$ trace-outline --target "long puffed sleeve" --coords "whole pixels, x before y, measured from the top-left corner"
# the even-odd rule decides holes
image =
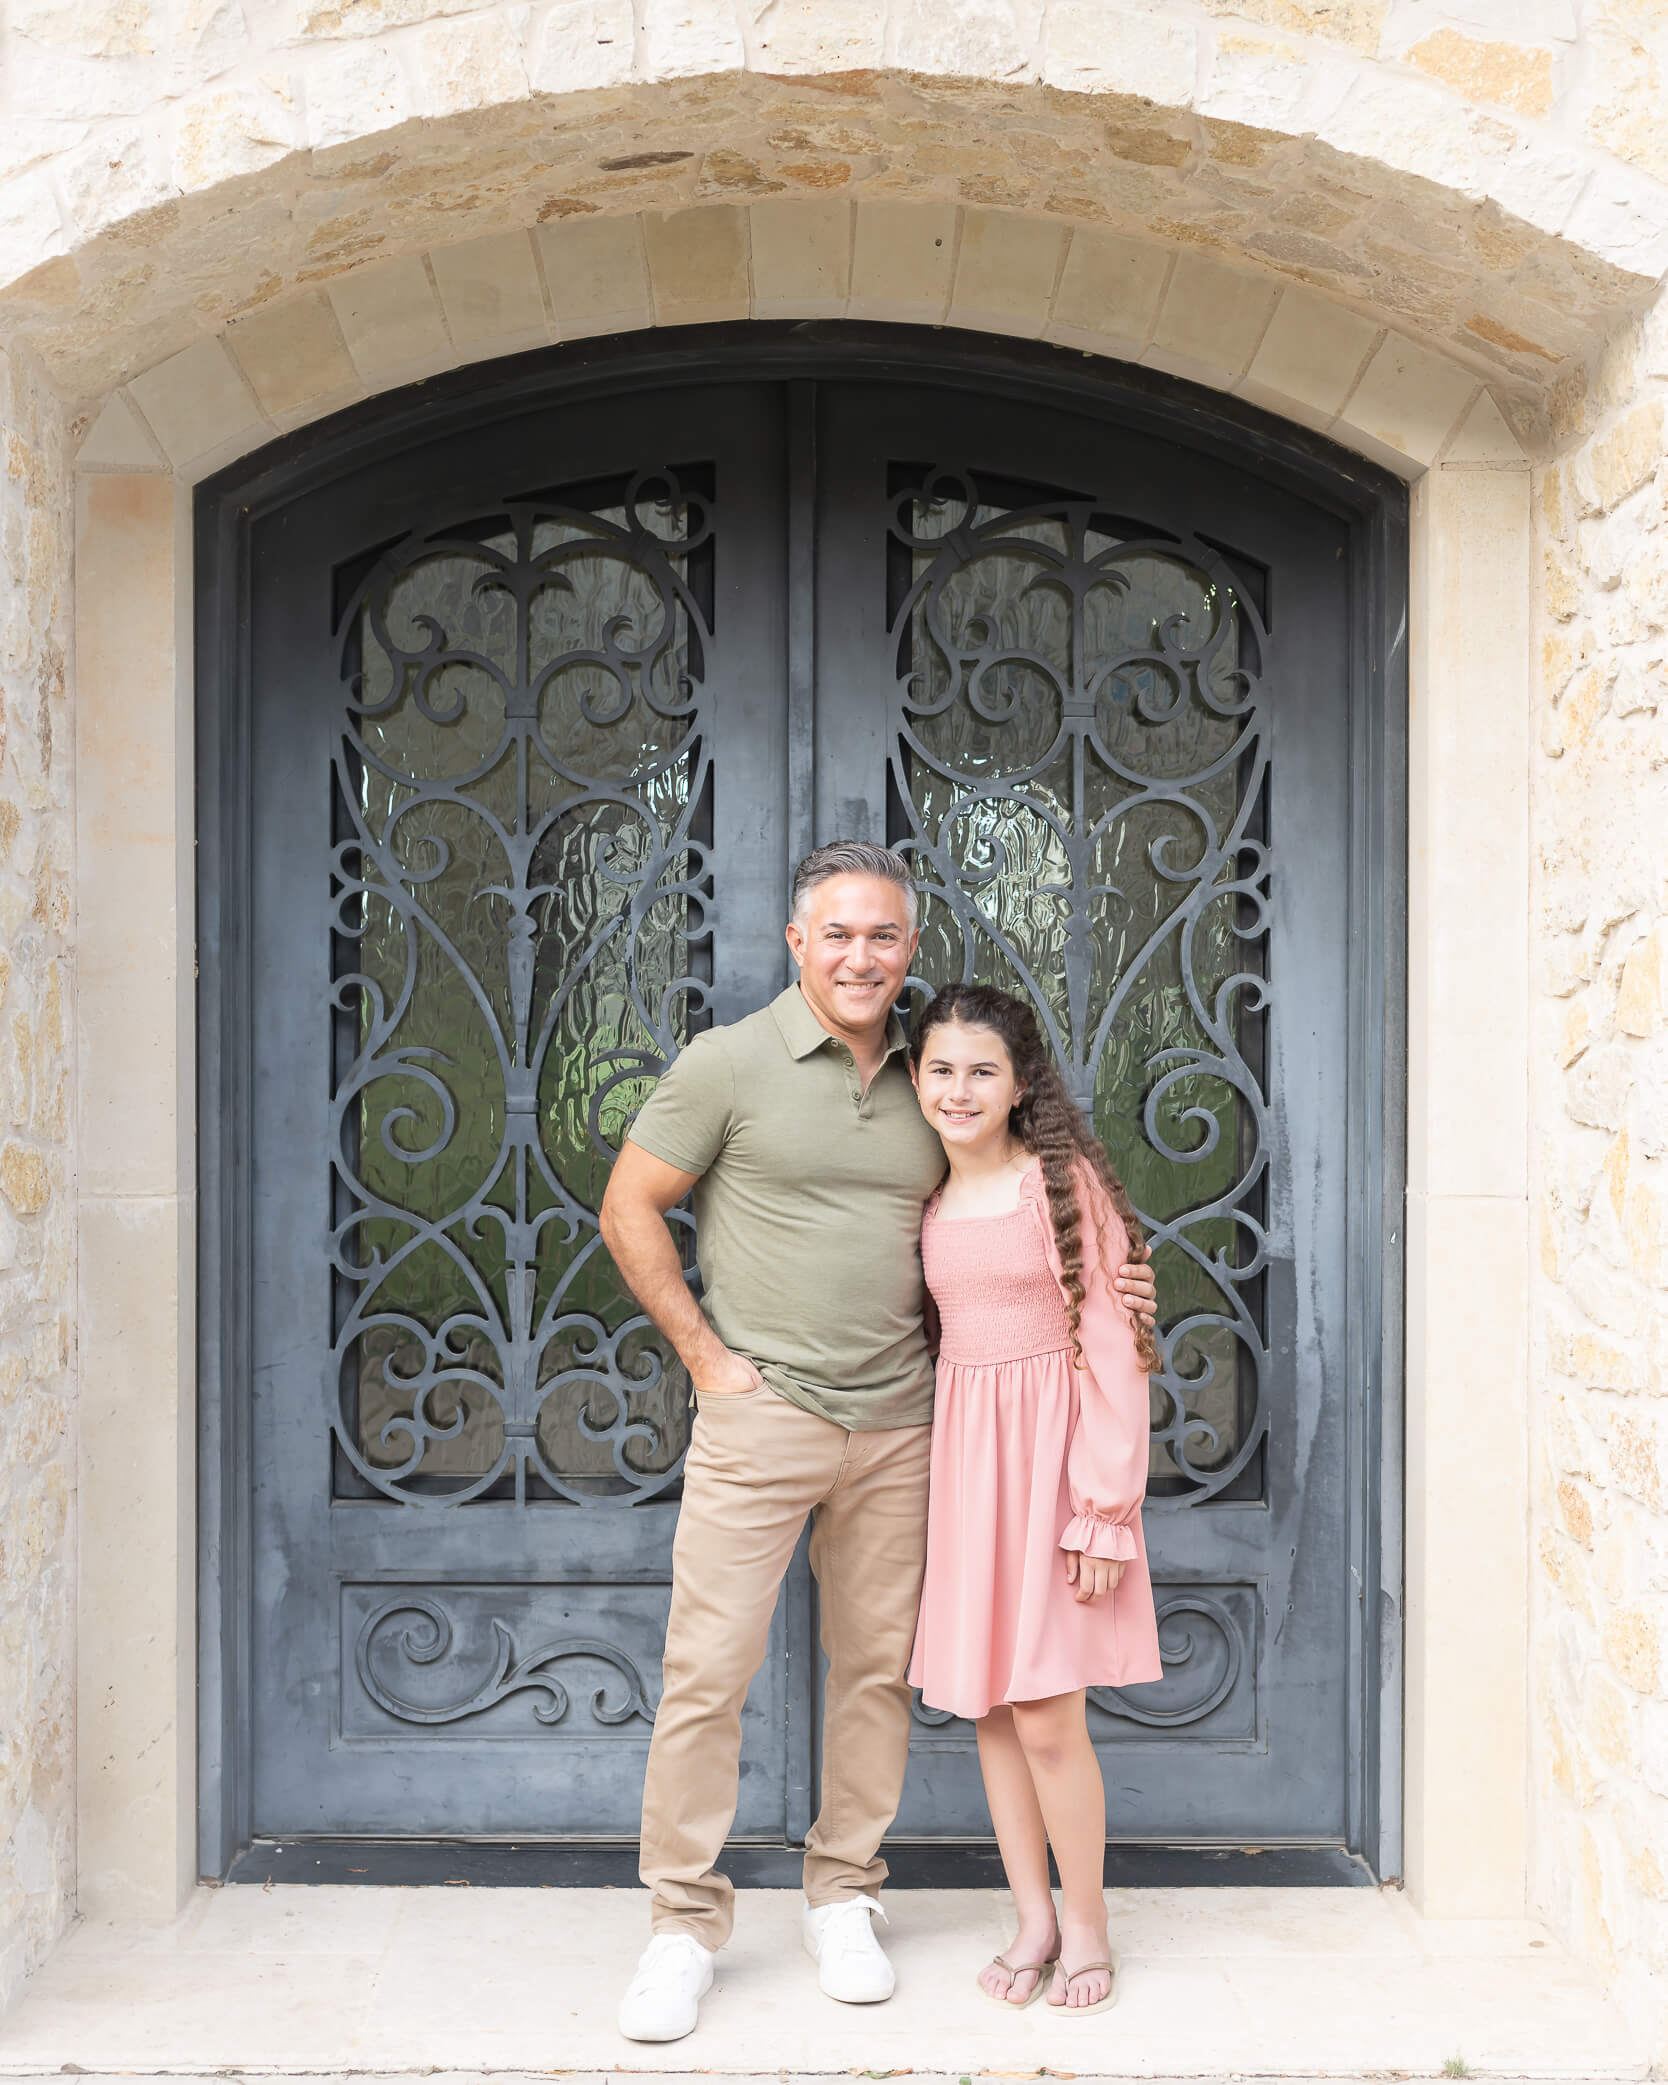
[[[1128,1254],[1127,1232],[1088,1166],[1079,1167],[1084,1296],[1079,1331],[1084,1366],[1074,1373],[1080,1392],[1076,1421],[1069,1440],[1066,1473],[1072,1515],[1060,1537],[1060,1548],[1126,1563],[1138,1555],[1135,1530],[1146,1488],[1149,1454],[1150,1401],[1147,1376],[1138,1357],[1133,1324],[1111,1281]],[[1044,1230],[1051,1265],[1064,1293],[1063,1271],[1039,1171],[1033,1177],[1038,1217]],[[1098,1233],[1094,1213],[1098,1207],[1103,1218]]]

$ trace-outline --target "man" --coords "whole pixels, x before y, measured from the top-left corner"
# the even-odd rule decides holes
[[[808,1513],[828,1661],[821,1809],[805,1844],[803,1936],[825,1994],[853,2004],[888,1999],[895,1978],[871,1924],[887,1869],[877,1851],[899,1803],[908,1745],[910,1691],[904,1679],[922,1578],[933,1374],[922,1321],[921,1206],[944,1172],[942,1145],[922,1117],[908,1077],[905,1034],[894,1012],[916,947],[916,896],[907,863],[884,847],[841,842],[810,854],[795,873],[787,940],[801,976],[766,1009],[695,1039],[669,1069],[631,1127],[603,1201],[601,1231],[621,1274],[687,1366],[698,1404],[675,1543],[663,1686],[644,1786],[641,1856],[655,1933],[620,2007],[620,2031],[636,2041],[672,2041],[690,2032],[732,1924],[732,1885],[714,1869],[737,1805],[742,1700],[762,1660],[777,1591]],[[664,1214],[693,1188],[705,1307],[691,1296]],[[1126,1265],[1118,1286],[1152,1316],[1150,1270]]]

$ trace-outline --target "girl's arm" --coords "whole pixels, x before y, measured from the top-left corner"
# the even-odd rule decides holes
[[[1067,1476],[1072,1515],[1059,1540],[1061,1549],[1112,1561],[1129,1561],[1137,1554],[1132,1525],[1144,1501],[1149,1461],[1150,1400],[1147,1376],[1139,1363],[1128,1313],[1112,1288],[1111,1276],[1127,1256],[1127,1237],[1122,1223],[1085,1167],[1078,1184],[1083,1210],[1081,1229],[1085,1294],[1079,1330],[1084,1365],[1076,1374],[1080,1392],[1079,1415],[1068,1446]],[[1097,1203],[1103,1211],[1104,1252],[1093,1216]],[[1062,1270],[1050,1240],[1057,1279]]]

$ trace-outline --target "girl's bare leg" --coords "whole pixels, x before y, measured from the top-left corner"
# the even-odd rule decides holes
[[[1066,1970],[1109,1959],[1106,1910],[1103,1885],[1105,1846],[1105,1796],[1101,1770],[1086,1729],[1085,1693],[1079,1692],[1013,1706],[1013,1721],[1062,1882],[1061,1918],[1062,1955],[1047,2002],[1056,2005],[1089,2005],[1109,1996],[1112,1980],[1105,1970],[1067,1981]]]
[[[1001,1704],[976,1723],[981,1768],[998,1845],[1019,1918],[1018,1932],[1005,1954],[1011,1963],[1039,1963],[1054,1950],[1057,1928],[1049,1878],[1046,1829],[1030,1769],[1016,1732],[1013,1711]],[[1031,1997],[1039,1972],[1012,1976],[994,1961],[980,1973],[979,1984],[990,1996],[1018,2004]]]

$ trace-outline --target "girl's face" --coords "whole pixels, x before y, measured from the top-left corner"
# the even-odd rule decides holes
[[[974,1153],[991,1144],[1006,1144],[1009,1115],[1022,1094],[1004,1041],[990,1029],[947,1022],[935,1027],[927,1037],[919,1065],[911,1071],[923,1113],[949,1150]]]

